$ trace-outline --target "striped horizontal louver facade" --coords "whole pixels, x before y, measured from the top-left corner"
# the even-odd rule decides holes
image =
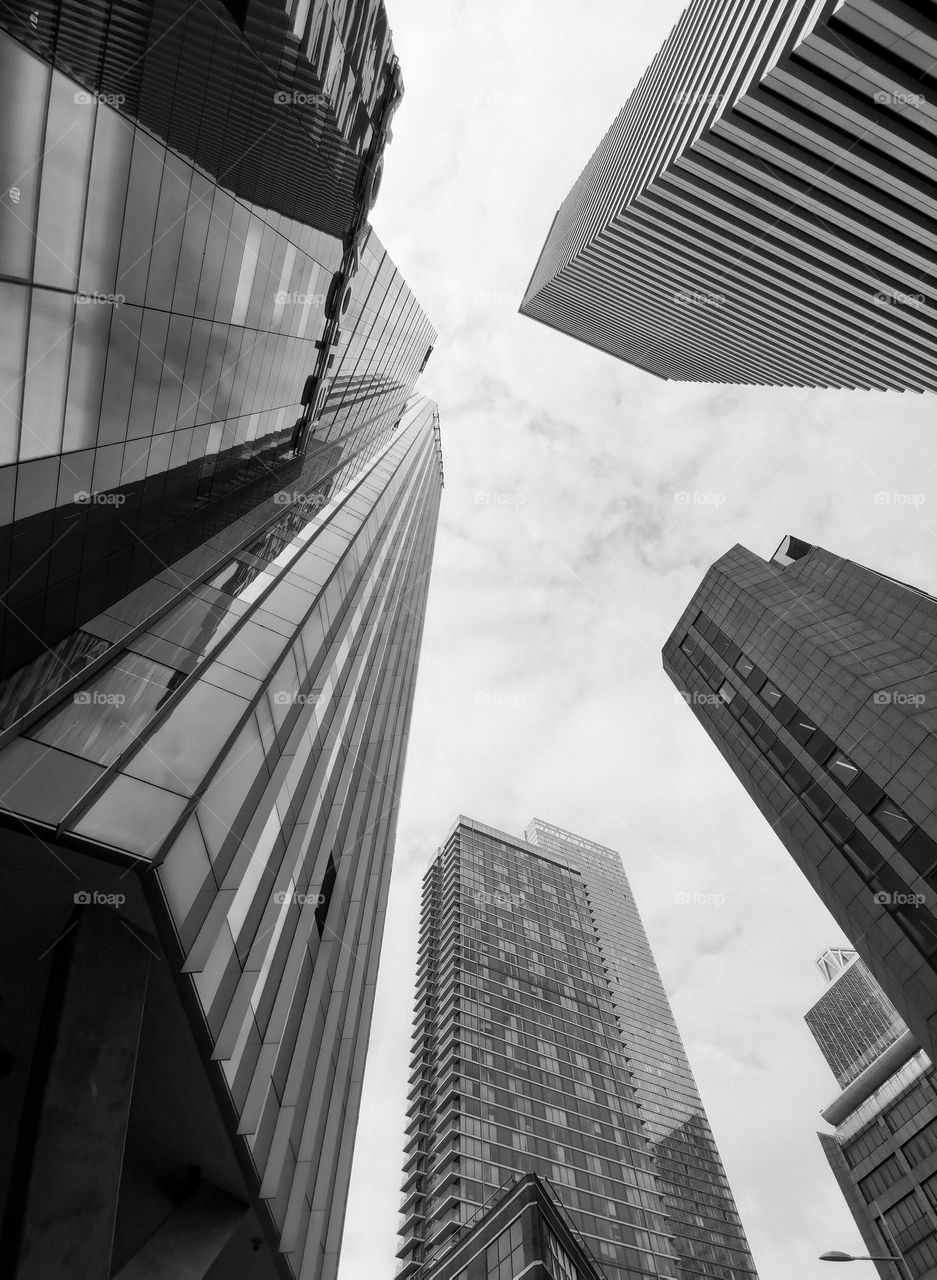
[[[665,378],[694,381],[926,391],[937,388],[937,294],[931,273],[937,259],[937,26],[932,6],[875,0],[696,0],[685,12],[560,209],[521,306],[522,313]]]

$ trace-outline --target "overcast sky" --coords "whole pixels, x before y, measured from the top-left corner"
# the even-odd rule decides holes
[[[937,593],[937,488],[933,400],[908,395],[721,387],[660,381],[516,314],[555,210],[684,7],[678,0],[590,0],[588,7],[545,0],[386,0],[406,85],[373,224],[441,335],[420,387],[440,403],[446,482],[418,687],[340,1280],[379,1280],[393,1276],[420,889],[423,872],[459,811],[517,834],[534,815],[621,850],[763,1280],[837,1280],[816,1256],[830,1248],[865,1252],[814,1134],[838,1088],[804,1024],[803,1014],[825,989],[814,959],[843,936],[660,669],[660,647],[709,565],[737,541],[767,558],[787,532]],[[722,905],[678,905],[675,896],[690,893],[725,896]],[[674,502],[680,492],[719,496],[720,501]],[[874,1278],[873,1263],[856,1263],[849,1276]]]

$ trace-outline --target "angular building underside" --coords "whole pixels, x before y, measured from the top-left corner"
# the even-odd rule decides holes
[[[937,1035],[937,791],[937,600],[911,587],[795,538],[787,538],[770,562],[737,545],[711,567],[663,648],[665,671],[923,1048],[934,1058]]]
[[[335,1280],[442,481],[438,411],[412,390],[436,335],[368,222],[402,84],[381,3],[113,4],[38,3],[0,12],[0,584],[0,811],[3,887],[0,903],[0,1272],[20,1280],[56,1275],[184,1280]]]
[[[522,313],[659,376],[690,381],[933,391],[937,385],[937,14],[925,0],[693,0],[613,124],[556,215],[520,308]]]

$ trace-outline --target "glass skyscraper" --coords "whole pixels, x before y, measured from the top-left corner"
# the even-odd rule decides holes
[[[14,2],[0,11],[0,382],[0,823],[4,828],[0,934],[0,1272],[14,1277],[170,1275],[175,1280],[334,1280],[340,1244],[442,482],[438,410],[413,388],[434,344],[434,331],[368,222],[402,83],[381,3],[104,3]]]
[[[882,0],[692,0],[557,211],[520,307],[522,313],[660,377],[687,381],[932,391],[937,389],[937,320],[933,274],[937,241],[937,131],[932,106],[937,88],[933,58],[937,33],[931,4]]]
[[[935,708],[937,696],[937,599],[797,538],[787,537],[769,562],[738,545],[712,565],[663,648],[666,672],[924,1049],[934,1058],[937,1018],[937,815]]]
[[[536,1173],[549,1181],[608,1280],[633,1280],[646,1276],[735,1280],[754,1277],[755,1270],[727,1181],[618,854],[540,821],[533,821],[522,840],[463,816],[433,861],[424,882],[401,1244],[401,1275],[423,1274],[458,1237],[462,1227],[512,1174]]]
[[[830,985],[806,1016],[807,1023],[843,1091],[821,1116],[836,1129],[817,1135],[870,1254],[877,1259],[900,1258],[901,1262],[876,1261],[881,1280],[931,1280],[937,1272],[937,1092],[932,1064],[856,952],[831,947],[818,962]]]

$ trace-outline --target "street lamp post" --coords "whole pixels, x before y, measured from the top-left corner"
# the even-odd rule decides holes
[[[820,1256],[820,1260],[828,1261],[847,1262],[859,1260],[882,1261],[889,1261],[904,1267],[910,1280],[914,1280],[906,1259],[901,1255],[853,1255],[838,1251],[829,1251]]]

